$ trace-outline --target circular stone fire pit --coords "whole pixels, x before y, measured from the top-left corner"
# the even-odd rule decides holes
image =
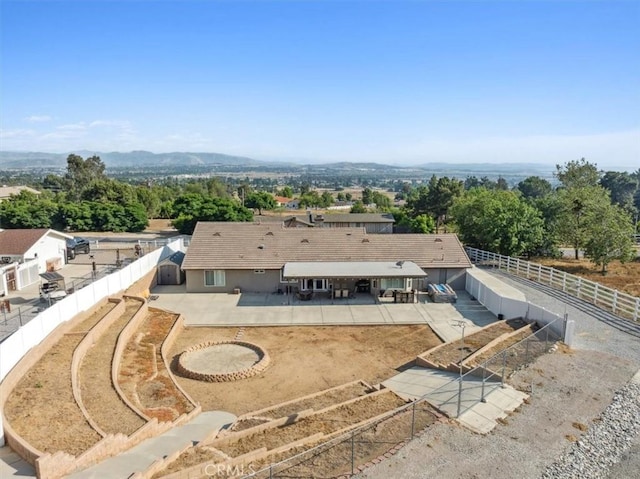
[[[269,355],[260,347],[251,343],[240,341],[229,341],[215,342],[211,341],[193,346],[182,352],[178,358],[177,369],[178,373],[185,377],[197,380],[211,382],[225,382],[248,378],[265,370],[270,362]]]

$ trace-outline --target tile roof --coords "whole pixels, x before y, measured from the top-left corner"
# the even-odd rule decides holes
[[[0,231],[0,255],[23,255],[46,234],[51,230],[48,229],[9,229]]]
[[[286,262],[384,262],[411,261],[423,268],[464,268],[472,266],[462,246],[455,234],[387,234],[366,234],[363,228],[285,228],[278,224],[199,222],[194,232],[182,266],[186,270],[225,269],[281,269]]]
[[[40,194],[40,191],[34,189],[27,186],[0,186],[0,199],[8,199],[12,195],[18,195],[22,191],[27,191],[36,194]]]

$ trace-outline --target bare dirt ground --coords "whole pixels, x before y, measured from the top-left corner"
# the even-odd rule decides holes
[[[191,410],[192,406],[172,381],[165,367],[161,354],[161,346],[166,336],[177,319],[178,315],[153,308],[149,308],[147,316],[126,347],[121,360],[121,365],[119,373],[119,382],[123,391],[131,401],[139,407],[147,416],[156,418],[160,421],[172,421],[182,414]]]
[[[515,373],[509,382],[519,389],[530,393],[530,398],[487,436],[476,435],[463,428],[445,424],[435,424],[419,439],[410,443],[392,458],[365,470],[358,478],[383,479],[393,478],[414,479],[436,477],[444,479],[502,479],[540,477],[546,466],[554,461],[572,442],[579,439],[611,402],[614,392],[628,382],[637,369],[637,363],[619,358],[603,352],[560,348],[557,352],[540,356],[532,365]]]
[[[532,261],[534,261],[547,266],[597,282],[611,288],[619,290],[631,295],[640,296],[640,258],[630,262],[622,264],[618,261],[612,262],[608,267],[608,273],[604,277],[601,273],[601,268],[595,266],[590,261],[582,259],[578,260],[566,258],[560,259],[537,258]]]
[[[71,381],[71,361],[74,350],[89,330],[114,307],[113,303],[109,303],[96,311],[58,341],[27,373],[14,389],[7,399],[4,410],[6,418],[19,435],[32,445],[42,452],[64,451],[77,456],[99,441],[101,437],[86,420],[73,395]]]
[[[360,379],[370,384],[376,384],[396,374],[398,367],[415,360],[416,355],[442,343],[428,326],[420,325],[411,326],[265,327],[246,328],[242,339],[257,344],[266,350],[271,357],[271,365],[261,374],[238,382],[220,383],[207,383],[177,376],[179,383],[194,400],[201,403],[203,410],[224,410],[240,415],[278,404],[289,400]],[[189,346],[211,340],[220,341],[233,339],[239,328],[187,328],[178,337],[171,351],[174,365],[179,354]]]
[[[482,330],[467,336],[463,339],[451,342],[428,355],[426,358],[436,364],[440,364],[445,366],[452,363],[457,363],[480,349],[496,338],[503,334],[508,333],[520,328],[524,327],[527,323],[522,320],[515,319],[506,321],[497,322],[487,327]],[[504,349],[501,345],[499,349]]]
[[[374,417],[403,405],[404,401],[388,390],[387,392],[365,398],[353,403],[340,406],[332,410],[302,419],[297,422],[281,427],[262,431],[219,444],[215,441],[209,445],[197,447],[188,451],[157,477],[208,461],[214,462],[222,462],[222,457],[218,451],[233,457],[264,447],[271,450],[317,433],[331,434],[360,422]],[[357,434],[357,444],[354,448],[354,460],[358,464],[379,456],[410,436],[412,425],[415,432],[424,429],[436,420],[436,416],[426,403],[418,404],[415,411],[408,410],[369,427],[364,431]],[[329,477],[350,470],[351,460],[351,440],[322,449],[324,453],[309,455],[286,471],[283,477]],[[273,462],[277,462],[310,449],[327,439],[323,439],[302,446],[258,460],[252,461],[251,466],[255,471]]]
[[[116,343],[119,333],[139,309],[142,304],[138,301],[127,301],[125,312],[109,327],[92,348],[88,351],[83,360],[79,371],[79,375],[82,401],[90,416],[104,432],[114,434],[119,432],[130,435],[145,424],[144,420],[133,411],[124,403],[115,389],[112,382],[112,370],[111,366]],[[115,416],[118,420],[114,421]]]

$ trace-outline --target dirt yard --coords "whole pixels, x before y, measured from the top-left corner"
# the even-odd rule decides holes
[[[428,355],[426,358],[434,363],[445,366],[452,363],[457,363],[474,353],[502,334],[508,333],[523,327],[528,324],[522,320],[515,319],[513,320],[503,321],[494,323],[478,332],[469,335],[464,338],[464,342],[461,340],[454,341]]]
[[[128,343],[123,354],[118,379],[123,391],[131,401],[139,407],[147,416],[156,418],[160,421],[172,421],[182,414],[190,411],[193,407],[180,391],[176,388],[165,367],[161,354],[161,346],[166,336],[177,319],[178,315],[153,308],[149,308],[149,312],[133,337]]]
[[[417,355],[441,343],[439,339],[428,326],[420,325],[405,326],[271,327],[245,328],[242,339],[256,344],[265,349],[271,357],[271,363],[264,373],[242,381],[223,383],[206,383],[177,376],[178,382],[194,399],[202,404],[203,410],[224,410],[240,415],[275,405],[283,402],[359,379],[374,385],[396,374],[398,368],[414,360]],[[188,328],[183,331],[177,339],[171,351],[174,365],[179,354],[189,346],[212,340],[218,341],[234,339],[239,328]]]
[[[19,435],[32,445],[42,452],[64,451],[74,455],[80,454],[99,441],[102,437],[88,424],[73,395],[71,380],[71,361],[74,350],[90,329],[114,307],[113,303],[108,303],[93,313],[58,341],[25,375],[17,385],[7,399],[4,412],[8,421]]]
[[[622,264],[618,261],[612,262],[608,267],[608,273],[604,277],[601,273],[600,268],[593,265],[590,261],[582,259],[578,260],[570,259],[566,258],[560,259],[537,258],[532,261],[572,274],[576,275],[632,295],[640,296],[640,258],[628,263]]]

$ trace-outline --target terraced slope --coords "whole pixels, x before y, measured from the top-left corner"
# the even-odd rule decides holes
[[[446,344],[420,356],[421,357],[435,364],[446,366],[452,363],[458,363],[485,346],[503,334],[517,330],[527,325],[525,321],[521,319],[511,319],[513,320],[501,321],[494,323],[471,335],[465,336],[464,340],[460,339]]]
[[[71,363],[74,350],[90,329],[96,324],[114,307],[114,303],[107,303],[59,340],[24,376],[7,399],[5,406],[5,415],[15,431],[34,447],[43,452],[64,451],[73,455],[79,455],[99,441],[101,437],[86,420],[73,395],[71,379]]]
[[[122,433],[130,435],[145,424],[145,420],[137,414],[124,403],[113,386],[111,370],[113,355],[118,336],[122,330],[140,308],[142,302],[132,299],[127,299],[125,311],[99,338],[95,345],[88,351],[83,360],[79,372],[79,379],[82,401],[89,415],[105,433]]]
[[[192,404],[176,386],[165,366],[161,353],[161,347],[163,342],[174,323],[178,319],[178,315],[150,307],[147,315],[134,335],[127,345],[123,354],[118,379],[120,386],[131,402],[139,407],[142,412],[150,417],[154,417],[161,421],[173,421],[182,414],[190,412],[193,408]]]

